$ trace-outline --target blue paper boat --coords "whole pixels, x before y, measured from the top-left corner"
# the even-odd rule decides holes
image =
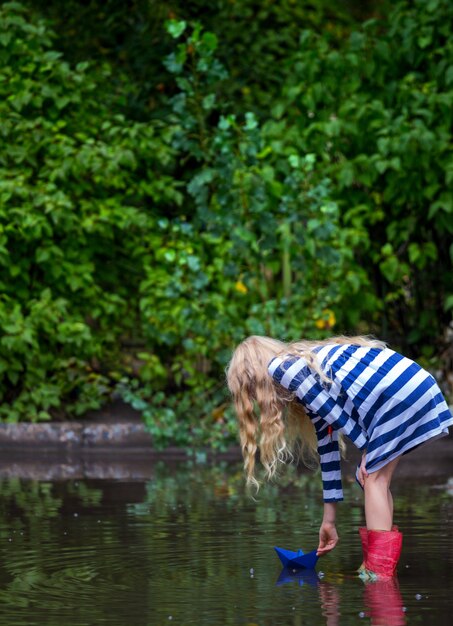
[[[274,548],[284,567],[296,569],[307,569],[311,570],[315,568],[318,558],[316,554],[316,550],[312,551],[305,555],[301,549],[296,552],[276,547]]]
[[[299,586],[307,585],[316,586],[319,584],[320,580],[317,573],[314,569],[300,569],[285,567],[282,570],[276,582],[276,586],[280,586],[289,583],[297,582]]]

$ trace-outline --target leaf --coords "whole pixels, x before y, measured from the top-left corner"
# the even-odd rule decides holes
[[[203,187],[209,183],[214,179],[215,174],[213,170],[209,168],[204,168],[201,172],[194,176],[188,185],[187,189],[190,194],[195,197],[199,194]]]
[[[381,249],[381,251],[382,255],[387,256],[389,256],[393,254],[393,247],[390,243],[386,243]]]
[[[214,33],[210,32],[205,32],[202,37],[201,41],[211,53],[215,51],[217,49],[218,41],[217,37]]]
[[[375,163],[376,170],[381,174],[383,174],[388,168],[390,164],[390,161],[386,160],[377,160]]]
[[[253,112],[247,112],[245,115],[246,122],[245,125],[246,130],[253,130],[257,128],[258,127],[258,123],[255,116]]]
[[[398,260],[395,256],[391,256],[386,259],[380,263],[380,268],[382,273],[385,277],[390,283],[394,283],[398,277],[399,271],[399,265]]]
[[[343,187],[347,187],[351,186],[354,180],[354,168],[351,162],[346,162],[339,170],[337,178],[339,183]]]
[[[453,82],[453,65],[450,65],[447,69],[445,73],[445,81],[447,86],[450,86]]]
[[[5,47],[7,47],[11,41],[13,37],[12,38],[12,33],[0,33],[0,44],[1,44]]]
[[[415,243],[411,243],[408,248],[409,259],[411,263],[415,263],[419,259],[421,254],[419,246]]]
[[[433,218],[439,210],[441,210],[449,214],[453,213],[453,195],[450,193],[444,192],[438,200],[431,204],[428,213],[428,219]]]
[[[187,25],[186,21],[182,20],[181,21],[175,20],[168,20],[165,25],[167,31],[173,38],[177,39],[185,32]]]
[[[202,105],[205,110],[210,111],[214,106],[216,99],[216,98],[215,94],[210,94],[203,98]]]
[[[221,115],[220,118],[218,125],[218,128],[222,130],[226,130],[230,128],[230,127],[234,122],[235,119],[234,116],[225,116]]]
[[[447,311],[453,309],[453,294],[452,294],[448,296],[447,296],[444,301],[444,310]]]

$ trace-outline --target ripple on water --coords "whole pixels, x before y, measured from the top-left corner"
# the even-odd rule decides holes
[[[179,470],[163,469],[138,497],[110,502],[106,494],[114,493],[114,485],[108,483],[50,484],[11,483],[4,486],[0,514],[0,624],[41,624],[74,626],[80,624],[175,624],[191,625],[240,624],[350,624],[370,622],[377,624],[434,623],[443,626],[451,622],[453,577],[453,557],[451,541],[453,499],[446,492],[421,485],[415,490],[398,489],[395,495],[396,518],[405,535],[398,580],[386,585],[363,584],[354,572],[362,557],[357,529],[363,522],[361,508],[355,503],[356,487],[346,487],[346,504],[340,505],[338,528],[341,540],[337,549],[318,563],[323,576],[283,573],[272,546],[311,549],[317,545],[318,522],[322,509],[318,490],[312,487],[314,479],[282,488],[264,488],[258,502],[251,502],[236,485],[236,469],[196,469],[183,467]],[[230,481],[229,491],[223,486]]]

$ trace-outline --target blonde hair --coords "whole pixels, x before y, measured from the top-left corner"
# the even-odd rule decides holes
[[[314,468],[320,463],[317,451],[317,439],[314,427],[301,404],[295,400],[294,395],[273,381],[268,371],[269,362],[276,356],[293,355],[303,357],[311,369],[317,373],[322,381],[329,382],[329,378],[323,370],[313,349],[322,345],[335,344],[349,344],[384,349],[385,343],[367,336],[346,337],[342,336],[316,341],[302,341],[287,343],[265,336],[251,336],[246,339],[235,349],[227,370],[227,383],[232,396],[239,424],[239,432],[247,485],[259,488],[259,482],[255,475],[256,454],[259,448],[261,462],[265,471],[265,477],[268,481],[275,475],[279,466],[300,457],[307,467]],[[340,439],[340,447],[343,453],[344,445]]]

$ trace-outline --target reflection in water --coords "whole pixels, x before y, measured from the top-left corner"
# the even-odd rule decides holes
[[[322,512],[317,476],[295,474],[286,478],[283,486],[263,486],[256,503],[244,494],[241,466],[198,467],[187,464],[156,466],[155,479],[143,484],[108,481],[26,482],[11,480],[0,482],[0,624],[11,626],[78,626],[92,624],[160,626],[169,622],[183,626],[224,626],[249,624],[291,626],[310,624],[327,626],[371,623],[375,626],[397,626],[405,624],[405,604],[408,623],[434,623],[439,626],[451,625],[453,576],[453,500],[446,490],[419,484],[395,486],[399,525],[408,529],[397,582],[363,584],[354,573],[362,555],[356,532],[363,521],[360,494],[354,485],[345,488],[347,506],[339,507],[338,527],[341,544],[317,566],[324,574],[281,571],[273,545],[315,546]],[[422,562],[419,554],[430,554],[430,559]]]
[[[363,592],[363,603],[366,610],[358,614],[362,617],[371,618],[371,626],[405,626],[406,620],[402,598],[397,577],[393,579],[366,583]],[[342,612],[340,598],[340,585],[322,580],[315,570],[283,568],[276,582],[277,587],[291,582],[301,586],[308,584],[318,589],[321,610],[326,626],[337,626],[341,623],[340,618]],[[361,586],[361,582],[357,576],[357,585]]]
[[[364,604],[366,608],[365,612],[359,614],[371,619],[371,626],[403,626],[407,623],[397,577],[392,578],[394,579],[382,581],[376,581],[372,583],[366,583],[364,589]],[[323,616],[326,618],[326,626],[337,626],[340,622],[341,609],[340,604],[340,594],[339,587],[322,581],[318,586]]]
[[[395,576],[392,580],[376,581],[365,585],[364,600],[368,610],[367,614],[371,619],[372,626],[403,626],[406,622],[405,614],[403,608],[403,603],[400,591],[398,579]]]
[[[279,586],[296,581],[299,586],[306,584],[317,586],[320,580],[318,575],[315,570],[300,569],[298,570],[286,567],[282,569],[275,585]]]
[[[340,594],[338,586],[325,582],[319,585],[319,593],[322,611],[322,615],[326,618],[325,622],[326,626],[338,626],[340,623]]]
[[[340,623],[340,591],[339,586],[322,580],[315,570],[283,568],[276,583],[277,586],[290,583],[295,583],[300,586],[309,585],[318,589],[322,617],[324,615],[326,626],[338,626]]]

